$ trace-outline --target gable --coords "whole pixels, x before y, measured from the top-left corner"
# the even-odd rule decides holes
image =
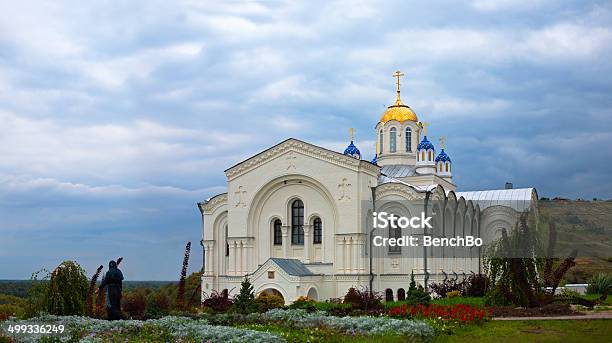
[[[321,147],[292,138],[290,138],[239,163],[225,170],[226,177],[230,180],[246,173],[283,155],[292,152],[324,161],[356,171],[361,170],[369,170],[372,174],[377,175],[380,167],[364,160],[359,160],[349,156]],[[288,154],[287,159],[288,169],[291,165],[291,156]]]

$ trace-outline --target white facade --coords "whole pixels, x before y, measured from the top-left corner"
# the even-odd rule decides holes
[[[436,155],[432,147],[423,151],[426,161],[420,161],[418,149],[422,126],[415,119],[381,121],[376,127],[376,134],[379,141],[382,133],[382,145],[377,148],[379,165],[295,139],[288,139],[226,170],[227,191],[198,204],[202,215],[202,227],[205,265],[202,280],[202,294],[209,294],[213,290],[227,290],[232,294],[236,294],[245,275],[249,277],[257,293],[264,291],[280,293],[288,304],[301,295],[320,300],[342,297],[350,287],[369,287],[371,274],[373,289],[383,293],[391,291],[395,299],[400,289],[407,290],[412,272],[419,283],[438,281],[447,277],[462,277],[473,272],[478,273],[481,267],[481,250],[476,248],[458,258],[452,247],[437,251],[404,247],[400,251],[374,250],[372,271],[370,275],[369,235],[371,223],[365,215],[372,204],[372,189],[375,193],[377,210],[385,210],[404,215],[417,215],[425,209],[433,219],[434,227],[430,235],[452,237],[471,233],[475,236],[497,236],[502,228],[512,229],[520,211],[533,208],[537,197],[534,189],[457,193],[450,172],[438,169],[429,153]]]

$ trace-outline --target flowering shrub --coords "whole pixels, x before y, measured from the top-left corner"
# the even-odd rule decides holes
[[[430,290],[435,293],[440,297],[444,297],[448,293],[452,291],[458,291],[461,293],[465,287],[465,282],[458,282],[455,280],[448,279],[438,283],[433,283],[429,285]]]
[[[189,341],[240,342],[274,342],[285,342],[282,338],[269,333],[231,327],[209,325],[205,319],[195,320],[182,317],[165,317],[160,319],[143,321],[126,320],[108,321],[76,316],[48,316],[34,317],[27,321],[8,320],[1,328],[0,333],[8,337],[13,337],[18,342],[38,342],[43,336],[39,334],[12,334],[6,331],[8,324],[17,325],[25,325],[47,323],[61,324],[65,326],[65,330],[59,341],[74,341],[79,343],[117,341],[115,334],[119,333],[128,340],[127,335],[142,335],[148,332],[163,332],[169,341]],[[147,337],[140,336],[140,341],[147,341]]]
[[[451,291],[447,293],[446,292],[446,297],[448,298],[452,298],[459,297],[461,294],[461,292],[457,290],[453,290],[455,291]]]
[[[282,322],[287,322],[298,327],[306,328],[319,327],[326,327],[344,331],[348,333],[358,333],[372,335],[390,333],[394,333],[425,338],[429,338],[433,336],[434,332],[432,328],[425,322],[418,320],[402,320],[385,317],[371,317],[367,316],[357,317],[340,317],[330,316],[325,312],[320,311],[310,312],[300,309],[287,310],[275,309],[267,312],[261,315],[263,320]]]
[[[450,321],[457,321],[463,323],[479,322],[488,319],[488,313],[485,309],[464,304],[457,304],[448,306],[431,304],[427,306],[422,305],[410,306],[404,305],[390,309],[387,314],[391,317],[402,318],[429,319],[440,319]]]

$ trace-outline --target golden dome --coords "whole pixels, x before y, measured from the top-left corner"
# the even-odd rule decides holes
[[[417,116],[414,112],[409,106],[405,105],[401,102],[400,95],[400,77],[404,75],[400,71],[396,71],[393,76],[397,78],[397,97],[396,101],[393,105],[389,106],[387,110],[383,114],[380,119],[380,123],[385,123],[392,120],[395,120],[401,123],[409,120],[411,121],[418,122]]]
[[[398,97],[394,105],[389,106],[387,110],[383,113],[381,117],[380,122],[384,124],[385,123],[392,120],[395,120],[401,123],[409,120],[411,121],[418,122],[417,116],[412,109],[408,106],[403,104]]]

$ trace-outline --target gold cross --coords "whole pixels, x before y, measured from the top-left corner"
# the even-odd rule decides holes
[[[397,83],[396,81],[397,87],[397,91],[399,94],[400,90],[400,77],[405,75],[398,70],[392,75],[397,78]]]
[[[442,135],[439,139],[440,144],[442,149],[446,148],[445,147],[445,144],[446,138],[443,136]]]
[[[426,122],[421,122],[421,126],[423,129],[423,135],[426,136],[426,132],[427,128],[430,124]]]
[[[354,140],[354,136],[355,130],[354,128],[349,128],[350,141],[352,142]]]

